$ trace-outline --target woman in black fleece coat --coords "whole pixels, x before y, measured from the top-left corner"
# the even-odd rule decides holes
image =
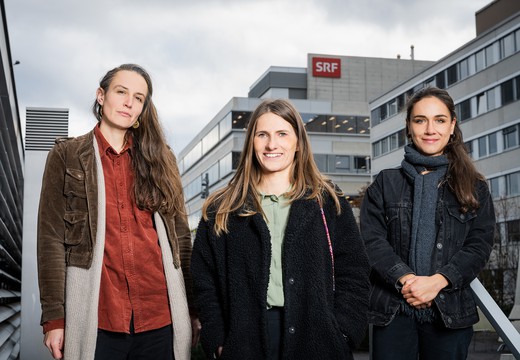
[[[351,349],[358,345],[365,335],[368,288],[368,260],[351,208],[339,189],[320,174],[313,160],[308,138],[300,116],[291,104],[284,100],[265,100],[253,113],[247,130],[244,150],[236,173],[227,186],[211,195],[204,207],[193,249],[191,266],[202,327],[201,341],[208,358],[237,359],[352,359]],[[270,212],[268,205],[279,206],[278,212]],[[281,258],[280,264],[271,260]]]

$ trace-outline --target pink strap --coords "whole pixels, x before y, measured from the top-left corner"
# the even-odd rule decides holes
[[[335,277],[334,260],[334,256],[333,249],[330,237],[330,235],[326,219],[323,208],[320,203],[320,210],[326,233],[331,259],[332,267],[332,280],[333,284],[332,285],[333,291],[335,291]]]

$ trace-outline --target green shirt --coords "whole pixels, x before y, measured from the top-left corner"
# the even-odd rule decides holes
[[[266,218],[271,237],[271,258],[269,280],[267,295],[267,303],[269,308],[273,306],[284,306],[283,280],[282,263],[282,246],[290,208],[289,200],[283,194],[279,196],[273,195],[267,195],[261,194],[261,205]]]

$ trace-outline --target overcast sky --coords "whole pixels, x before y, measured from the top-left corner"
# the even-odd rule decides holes
[[[4,0],[13,62],[20,61],[14,68],[20,114],[24,125],[26,107],[69,108],[69,133],[73,136],[87,132],[94,126],[95,120],[90,110],[100,78],[110,69],[124,63],[138,63],[148,70],[154,83],[154,100],[171,146],[177,154],[234,95],[246,97],[250,86],[271,66],[307,67],[307,53],[393,58],[400,54],[403,59],[410,59],[410,45],[415,45],[415,58],[419,60],[438,60],[475,37],[475,12],[488,4],[492,0],[363,0],[81,0]]]

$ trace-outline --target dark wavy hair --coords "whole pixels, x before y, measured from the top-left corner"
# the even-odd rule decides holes
[[[448,184],[454,193],[461,207],[461,211],[466,212],[479,208],[479,204],[476,192],[476,186],[478,181],[485,181],[485,178],[476,168],[473,161],[468,154],[466,147],[463,140],[463,136],[456,115],[454,101],[446,90],[441,89],[434,87],[426,87],[414,93],[407,103],[406,108],[406,132],[409,139],[410,133],[411,113],[416,103],[425,98],[434,97],[440,100],[447,108],[451,116],[451,120],[455,122],[454,132],[444,150],[444,153],[447,157],[449,161],[447,176]]]
[[[140,124],[137,128],[129,127],[126,136],[133,136],[132,163],[134,174],[134,194],[138,208],[154,211],[161,210],[169,214],[184,212],[184,199],[181,180],[175,156],[167,144],[158,116],[156,108],[152,100],[153,89],[150,75],[140,66],[135,64],[123,64],[107,72],[100,82],[99,87],[106,93],[115,75],[120,71],[132,71],[142,76],[147,85],[148,91],[143,105],[143,109],[138,119]],[[102,106],[95,100],[92,107],[92,111],[99,122],[102,117]]]

